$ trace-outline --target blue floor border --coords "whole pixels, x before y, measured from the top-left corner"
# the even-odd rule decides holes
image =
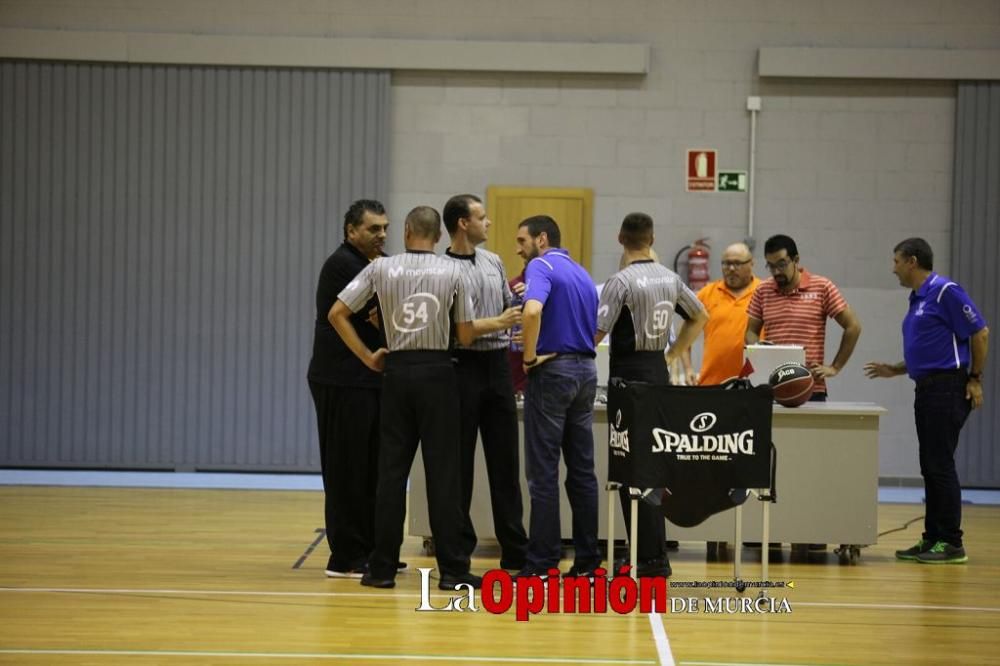
[[[0,485],[23,485],[121,487],[229,489],[302,490],[314,490],[321,491],[323,487],[321,474],[294,474],[183,472],[153,472],[131,471],[29,470],[0,469]]]

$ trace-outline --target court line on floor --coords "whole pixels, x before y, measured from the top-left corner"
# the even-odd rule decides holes
[[[0,648],[0,654],[23,655],[111,656],[204,657],[220,658],[297,659],[364,660],[431,661],[489,663],[590,664],[625,665],[656,664],[651,660],[607,659],[575,657],[493,657],[477,655],[460,656],[456,655],[418,655],[396,654],[263,652],[241,652],[178,650],[153,650],[65,649],[30,649]]]
[[[648,616],[657,650],[660,666],[675,666],[675,662],[672,653],[661,615],[658,613],[649,613]]]
[[[408,598],[420,597],[419,589],[409,593],[391,592],[305,592],[283,591],[221,590],[179,589],[106,588],[68,588],[0,587],[0,592],[43,593],[106,594],[149,594],[201,596],[253,596],[276,597],[323,597]],[[454,592],[443,592],[430,592],[430,596],[436,597],[453,596]]]
[[[1000,612],[1000,607],[949,606],[943,605],[897,604],[856,603],[844,602],[791,602],[793,607],[803,606],[812,607],[851,608],[891,610],[946,610],[974,612]]]
[[[1,586],[0,593],[70,593],[93,594],[147,594],[225,596],[324,597],[350,597],[408,599],[419,597],[419,589],[408,592],[307,592],[285,591],[223,590],[176,589],[110,588],[67,588],[45,587],[21,587]],[[794,601],[791,606],[842,608],[855,608],[877,610],[942,610],[947,611],[1000,613],[1000,606],[992,607],[903,604],[833,602],[816,602]],[[454,593],[445,591],[429,593],[435,597],[453,596]]]
[[[779,663],[765,662],[740,662],[718,661],[681,661],[678,666],[834,666],[817,663],[804,663],[800,664],[784,662]]]

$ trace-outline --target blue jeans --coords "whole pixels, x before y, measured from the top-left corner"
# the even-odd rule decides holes
[[[597,378],[595,360],[582,354],[560,355],[529,372],[525,401],[525,462],[531,506],[527,563],[529,567],[542,570],[558,566],[561,549],[559,490],[558,485],[560,452],[564,458],[567,471],[565,485],[572,511],[572,530],[576,564],[582,567],[597,565],[601,560],[598,545],[598,487],[594,469],[594,443],[592,425]]]

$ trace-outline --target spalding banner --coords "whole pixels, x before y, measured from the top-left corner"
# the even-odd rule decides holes
[[[609,480],[639,488],[661,488],[700,487],[704,489],[766,488],[771,486],[771,457],[772,389],[767,385],[741,390],[730,390],[719,387],[684,387],[662,386],[616,379],[610,383],[608,398],[609,444]]]

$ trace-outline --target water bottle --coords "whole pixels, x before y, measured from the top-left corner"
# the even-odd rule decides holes
[[[516,324],[510,328],[511,337],[510,350],[516,352],[523,352],[523,345],[519,343],[514,343],[514,336],[522,333],[522,324]],[[524,302],[523,297],[514,292],[510,307],[523,307]]]

